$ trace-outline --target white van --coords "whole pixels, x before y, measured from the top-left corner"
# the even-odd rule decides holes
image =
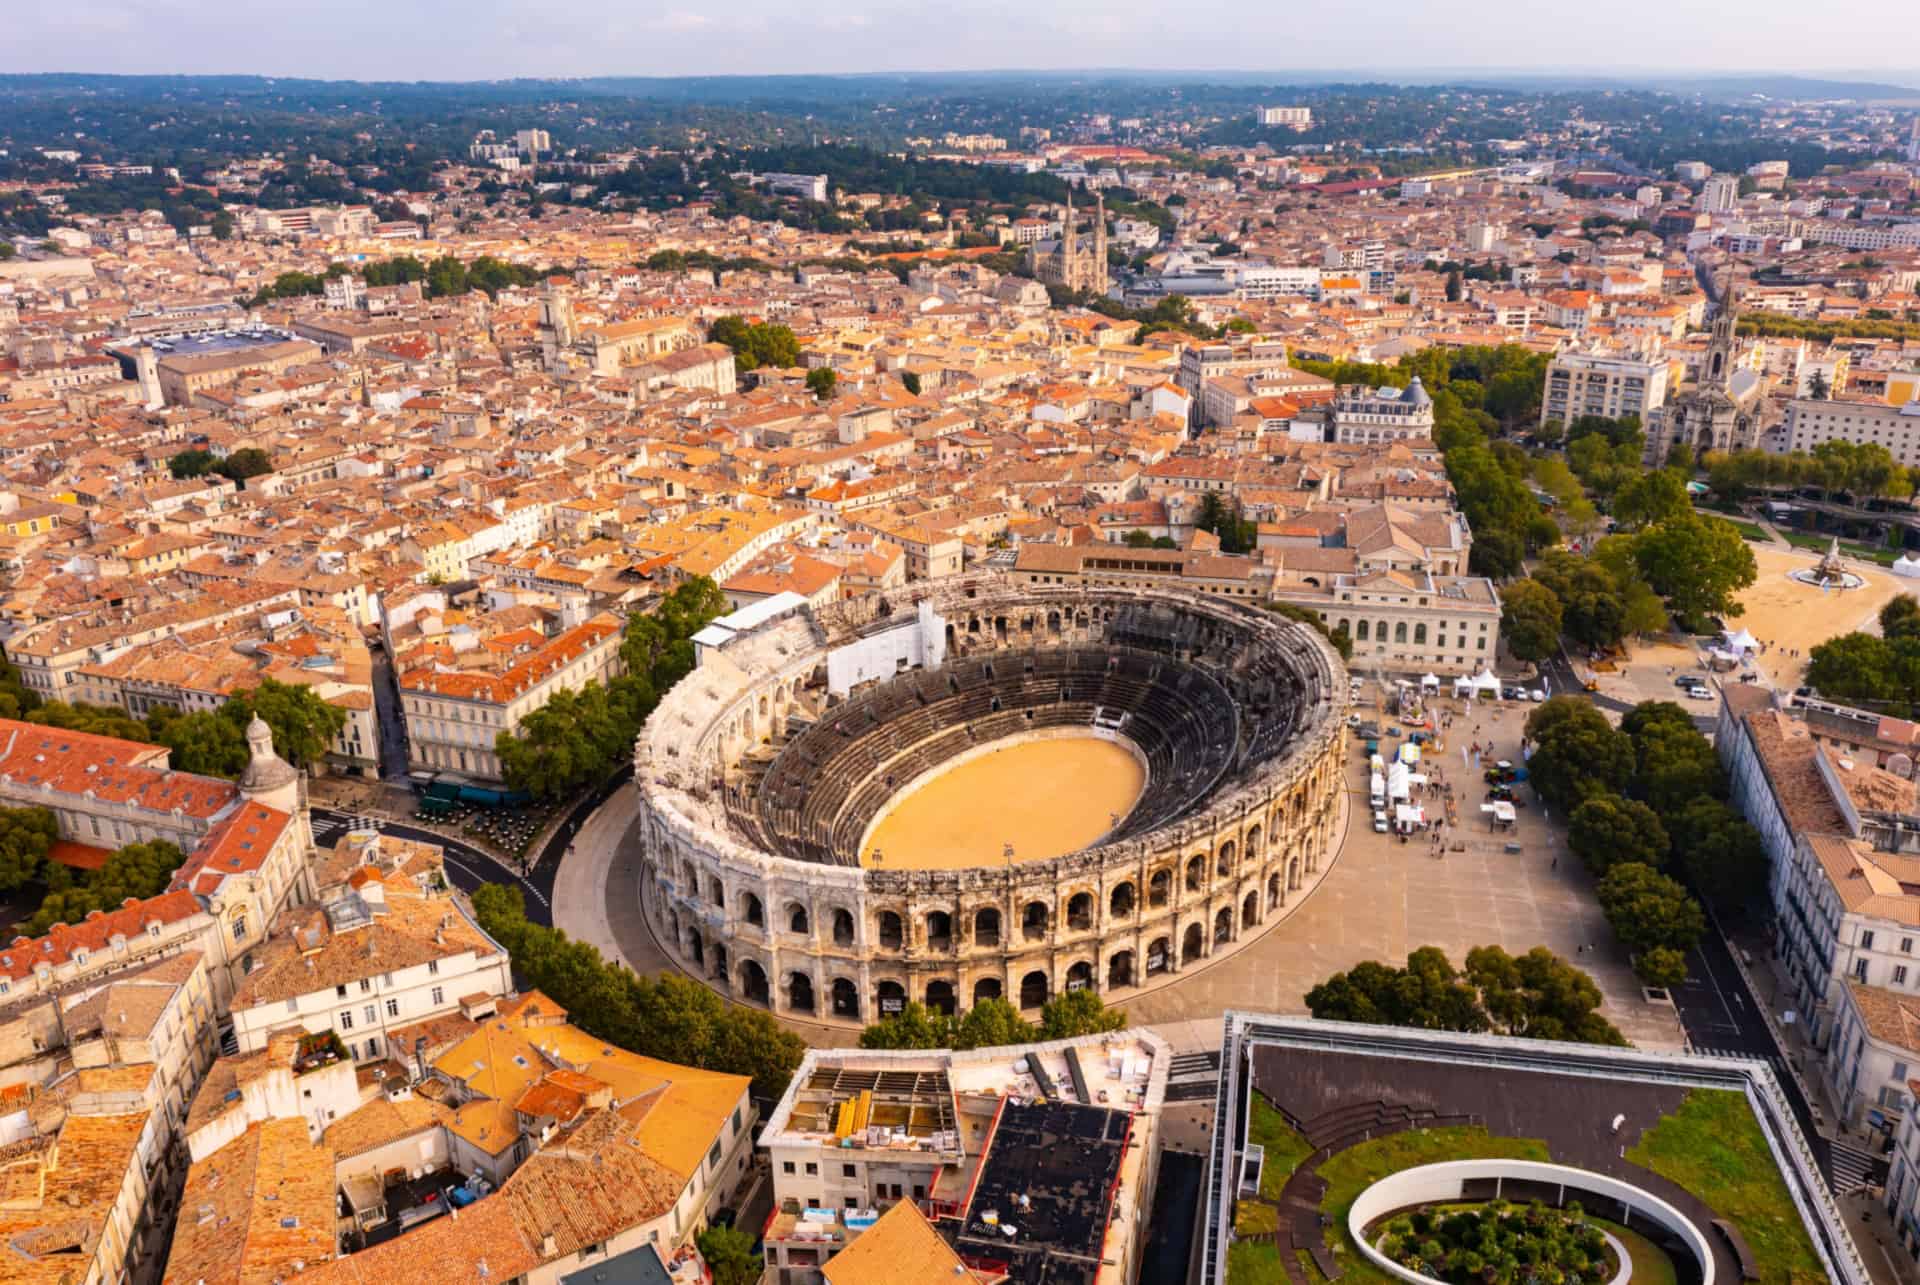
[[[1370,802],[1372,807],[1376,809],[1384,808],[1386,803],[1386,784],[1385,779],[1379,772],[1374,772],[1371,777],[1370,788]]]

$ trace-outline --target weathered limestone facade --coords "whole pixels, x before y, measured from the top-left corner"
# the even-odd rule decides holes
[[[867,1022],[909,998],[952,1011],[998,995],[1028,1009],[1067,989],[1093,987],[1111,998],[1195,969],[1267,928],[1312,889],[1329,860],[1341,806],[1346,674],[1336,655],[1315,632],[1254,606],[1150,589],[1048,588],[981,574],[854,600],[788,620],[705,660],[659,706],[636,745],[646,912],[656,936],[689,971],[730,994],[811,1021]],[[912,621],[922,600],[946,618],[949,668],[982,655],[1110,646],[1116,615],[1148,608],[1179,621],[1180,637],[1167,661],[1198,665],[1228,683],[1255,657],[1288,686],[1293,722],[1284,743],[1262,747],[1265,758],[1227,772],[1196,807],[1165,826],[1052,860],[958,870],[863,869],[847,862],[794,860],[748,842],[724,804],[745,755],[780,743],[790,714],[813,718],[827,711],[823,657],[844,642]]]

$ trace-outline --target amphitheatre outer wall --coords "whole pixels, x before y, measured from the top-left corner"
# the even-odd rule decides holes
[[[951,1011],[997,995],[1029,1009],[1068,989],[1093,988],[1113,999],[1203,968],[1269,929],[1314,889],[1331,860],[1343,786],[1345,673],[1337,655],[1315,631],[1250,604],[1156,590],[1017,585],[1001,576],[977,575],[896,590],[789,616],[701,656],[701,665],[660,703],[635,746],[644,908],[651,931],[681,968],[727,994],[799,1020],[856,1025],[877,1019],[911,998]],[[778,751],[791,717],[813,721],[829,711],[824,659],[834,648],[924,619],[929,606],[945,622],[946,662],[1108,646],[1114,621],[1145,611],[1181,624],[1166,659],[1240,683],[1230,670],[1250,656],[1260,659],[1269,692],[1284,688],[1293,724],[1279,751],[1208,784],[1195,805],[1165,825],[1049,860],[959,869],[863,868],[850,862],[798,860],[751,841],[728,816],[729,791],[740,791],[743,768]]]

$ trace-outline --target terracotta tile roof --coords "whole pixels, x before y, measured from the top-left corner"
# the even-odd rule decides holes
[[[219,823],[199,844],[175,873],[172,885],[174,889],[187,888],[202,896],[212,896],[227,877],[259,871],[292,822],[291,815],[263,805],[249,802]]]
[[[157,767],[168,753],[163,747],[0,718],[0,786],[39,788],[75,795],[89,792],[101,802],[128,804],[160,813],[179,811],[189,817],[213,819],[238,799],[238,789],[230,782]]]
[[[147,932],[151,924],[173,925],[202,912],[199,904],[191,894],[176,890],[143,900],[128,899],[119,910],[91,912],[80,925],[56,925],[42,938],[17,937],[6,949],[0,949],[0,976],[18,979],[30,975],[36,966],[43,963],[56,967],[69,961],[77,951],[97,952],[109,948],[116,934],[131,940]]]
[[[946,1241],[938,1234],[912,1201],[898,1201],[867,1230],[821,1268],[828,1285],[933,1285],[937,1282],[972,1282],[977,1280]]]
[[[172,1285],[273,1285],[335,1257],[337,1209],[332,1148],[310,1142],[306,1120],[296,1116],[253,1124],[241,1136],[190,1167],[163,1283]]]
[[[1883,988],[1868,986],[1848,978],[1847,985],[1853,1001],[1873,1039],[1909,1050],[1920,1050],[1920,996],[1909,995]]]

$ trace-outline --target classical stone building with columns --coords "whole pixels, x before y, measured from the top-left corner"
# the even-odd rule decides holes
[[[1316,632],[1257,606],[1161,588],[1044,587],[982,573],[764,617],[745,630],[719,629],[700,651],[700,666],[659,704],[636,745],[645,910],[654,933],[687,970],[734,997],[808,1020],[868,1023],[913,999],[950,1012],[999,996],[1031,1010],[1060,992],[1090,987],[1113,999],[1203,967],[1267,930],[1314,888],[1330,860],[1341,808],[1346,676],[1337,655]],[[1036,738],[1092,735],[1121,744],[1146,772],[1139,800],[1089,847],[1039,861],[985,853],[979,865],[924,867],[908,852],[868,861],[867,840],[894,800],[973,755]]]

